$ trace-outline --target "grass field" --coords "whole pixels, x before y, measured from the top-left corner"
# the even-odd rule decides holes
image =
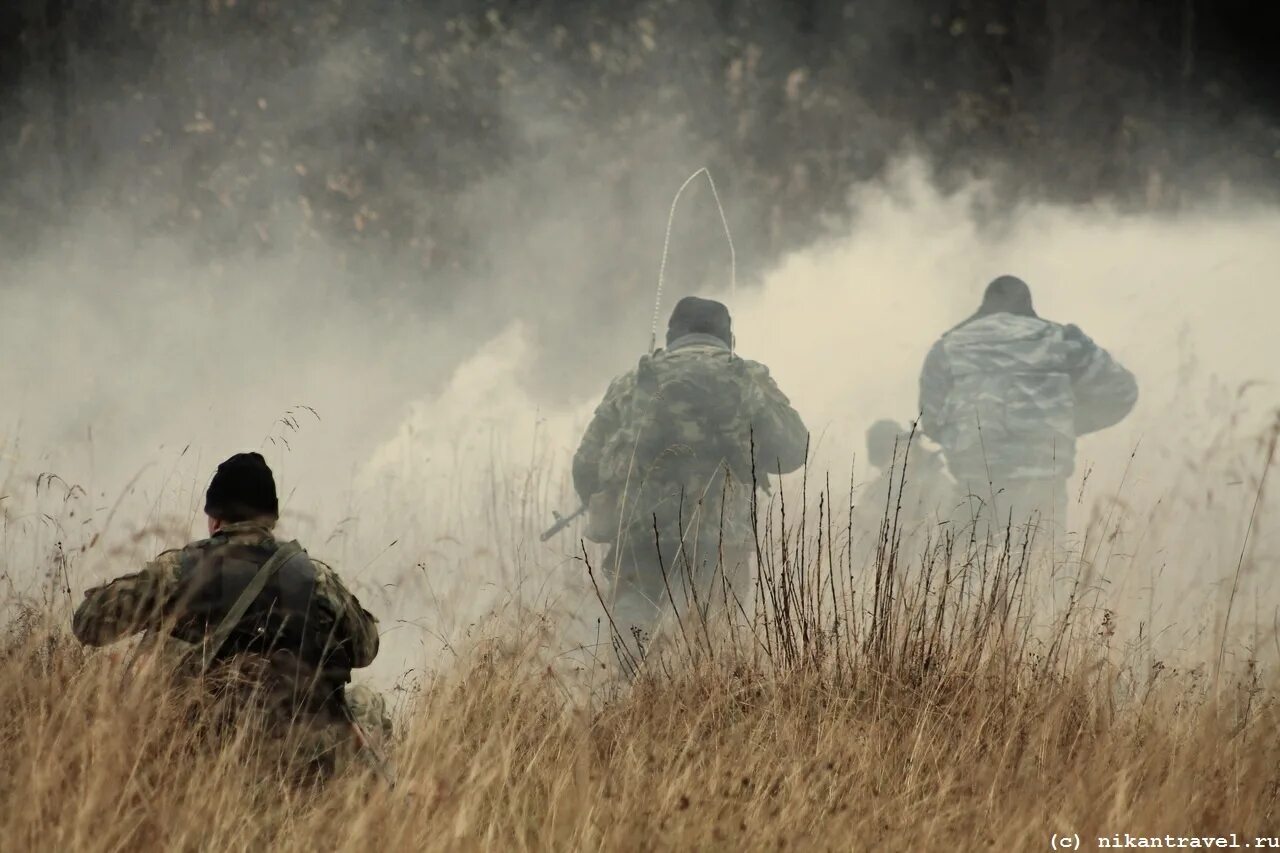
[[[13,613],[0,654],[0,744],[8,771],[0,776],[0,847],[13,850],[728,849],[1049,849],[1056,834],[1078,836],[1086,849],[1105,836],[1264,836],[1280,821],[1280,745],[1274,676],[1251,655],[1164,662],[1143,646],[1119,642],[1114,626],[1128,615],[1087,594],[1097,569],[1084,550],[1038,548],[1030,531],[970,525],[903,538],[891,506],[876,547],[861,562],[831,493],[762,522],[759,578],[734,624],[683,624],[647,659],[633,682],[620,675],[636,662],[601,619],[594,649],[567,654],[564,616],[553,607],[496,606],[449,655],[394,690],[398,732],[390,751],[399,781],[393,789],[359,768],[320,790],[294,788],[258,760],[258,745],[247,735],[211,748],[202,743],[176,701],[146,676],[124,679],[126,651],[87,652],[66,631],[70,590],[57,566],[48,567],[48,594]],[[1045,593],[1049,576],[1062,593]]]

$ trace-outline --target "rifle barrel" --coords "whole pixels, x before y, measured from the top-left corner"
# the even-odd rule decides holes
[[[587,512],[587,505],[585,504],[569,516],[560,516],[559,513],[555,513],[557,520],[554,524],[541,535],[540,541],[545,542],[569,526],[575,520]]]

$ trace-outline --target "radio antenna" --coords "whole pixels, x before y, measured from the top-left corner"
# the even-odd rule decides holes
[[[687,187],[701,176],[705,176],[710,188],[719,213],[730,253],[730,299],[736,298],[736,253],[726,215],[713,179],[707,167],[702,167],[689,176],[680,187],[674,197],[670,209],[664,239],[662,255],[656,291],[651,333],[650,353],[655,352],[661,305],[665,281],[665,273],[674,218],[680,198]]]

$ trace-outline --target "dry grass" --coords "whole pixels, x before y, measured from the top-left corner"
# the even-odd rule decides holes
[[[975,525],[925,541],[903,540],[892,504],[870,566],[856,566],[829,489],[813,504],[761,515],[759,586],[734,625],[686,625],[627,687],[615,656],[591,658],[574,672],[557,665],[557,623],[538,615],[498,616],[472,647],[422,681],[402,707],[394,756],[400,782],[393,790],[358,770],[319,790],[294,788],[261,762],[251,736],[208,749],[174,701],[145,676],[125,681],[119,654],[84,652],[69,639],[59,605],[44,604],[10,625],[0,658],[0,746],[8,771],[0,776],[0,836],[6,849],[91,850],[157,849],[701,849],[798,847],[806,849],[1047,849],[1052,833],[1108,834],[1264,834],[1277,825],[1280,755],[1273,687],[1253,664],[1220,676],[1145,662],[1112,649],[1109,612],[1083,606],[1075,593],[1048,610],[1037,590],[1040,552],[1021,530],[1000,536]],[[1090,567],[1076,563],[1072,590],[1088,587]]]

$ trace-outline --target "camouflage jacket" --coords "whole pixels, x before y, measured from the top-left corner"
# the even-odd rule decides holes
[[[925,361],[920,381],[920,404],[923,432],[943,447],[949,467],[958,482],[995,479],[1066,479],[1074,469],[1076,437],[1116,424],[1132,410],[1139,392],[1134,376],[1074,325],[1060,325],[1032,316],[999,313],[977,317],[948,332],[933,346]]]
[[[742,524],[749,514],[749,485],[753,480],[765,483],[768,473],[791,473],[804,464],[808,434],[801,419],[762,364],[736,357],[720,339],[698,333],[676,340],[669,348],[641,358],[638,367],[614,380],[600,403],[575,455],[573,466],[574,487],[584,502],[601,493],[612,497],[622,526],[648,526],[655,513],[663,523],[682,516],[686,521],[700,507],[708,529],[719,526],[722,508],[729,524]],[[730,492],[736,498],[731,505],[722,505],[721,497]]]
[[[88,590],[73,617],[73,632],[81,642],[97,646],[111,643],[141,632],[147,632],[146,643],[164,646],[167,653],[194,646],[201,636],[193,636],[184,578],[199,562],[219,573],[229,555],[246,553],[261,555],[272,553],[277,545],[270,527],[254,521],[225,525],[209,539],[193,542],[184,548],[164,552],[141,570]],[[365,667],[372,662],[379,648],[377,620],[360,606],[359,600],[344,587],[336,572],[324,563],[308,558],[308,577],[314,571],[314,611],[327,624],[324,645],[342,650],[342,669]],[[264,649],[261,657],[282,671],[296,672],[313,662],[290,661],[288,650]],[[211,632],[217,625],[200,623],[199,628]]]

